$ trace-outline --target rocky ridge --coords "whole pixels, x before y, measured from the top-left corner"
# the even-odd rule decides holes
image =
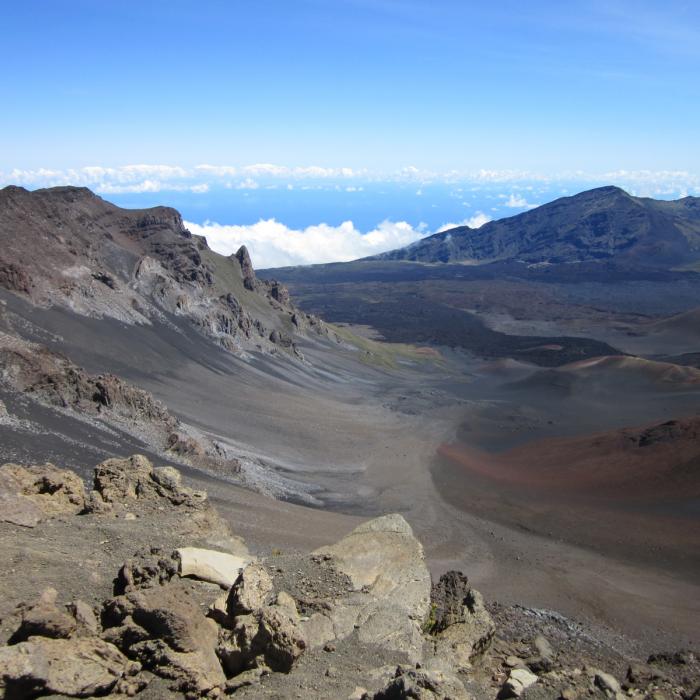
[[[309,553],[278,553],[264,559],[254,557],[209,504],[205,493],[188,490],[173,467],[156,467],[139,455],[126,459],[110,459],[97,466],[91,492],[74,473],[51,466],[0,466],[0,549],[7,564],[0,573],[4,595],[0,608],[0,697],[220,697],[265,698],[294,697],[374,699],[389,698],[447,699],[488,698],[697,698],[700,685],[700,664],[692,652],[659,653],[643,661],[627,658],[557,614],[486,603],[461,572],[448,572],[432,583],[420,544],[401,515],[389,515],[364,523],[338,542]]]
[[[302,357],[294,338],[329,334],[322,320],[298,310],[292,303],[285,287],[277,282],[258,280],[245,246],[234,255],[226,257],[212,251],[203,237],[192,235],[185,227],[178,211],[163,206],[142,210],[120,209],[85,188],[60,187],[30,192],[20,187],[10,186],[0,190],[0,287],[43,307],[58,306],[86,316],[115,319],[126,324],[166,323],[172,325],[177,318],[183,318],[202,334],[228,350],[240,354],[250,350],[288,353]]]

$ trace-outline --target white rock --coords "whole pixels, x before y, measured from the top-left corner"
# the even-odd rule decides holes
[[[177,550],[180,561],[180,575],[184,577],[188,576],[217,584],[226,589],[230,588],[236,580],[244,567],[250,563],[251,559],[213,550],[191,547],[185,547]]]
[[[523,668],[516,668],[511,671],[507,680],[504,684],[503,688],[505,692],[505,697],[518,697],[529,687],[538,681],[538,677],[527,669]]]
[[[620,684],[614,676],[599,670],[595,670],[595,684],[609,696],[615,696],[616,694],[621,692],[621,688]]]

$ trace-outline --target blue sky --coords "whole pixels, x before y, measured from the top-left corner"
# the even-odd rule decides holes
[[[3,7],[1,33],[0,183],[15,182],[31,187],[70,182],[88,185],[117,201],[181,206],[189,219],[239,225],[274,218],[296,228],[324,222],[337,226],[349,215],[364,234],[386,218],[433,230],[458,215],[442,203],[457,181],[466,185],[511,182],[491,193],[505,202],[514,191],[547,181],[537,203],[573,186],[614,181],[650,194],[697,193],[700,146],[700,3],[672,1],[471,2],[446,0],[278,0],[236,1],[28,0]],[[513,206],[496,211],[482,200],[472,202],[462,219],[515,213]],[[433,204],[416,209],[416,192],[429,186],[446,188]],[[393,190],[383,213],[380,181],[407,186]],[[306,186],[305,197],[275,195],[274,188],[298,192]],[[343,204],[334,193],[361,194]],[[279,170],[261,171],[258,164],[274,164]]]
[[[423,168],[515,168],[531,170],[596,169],[690,169],[700,161],[700,3],[669,1],[475,2],[435,0],[332,0],[236,1],[31,0],[4,4],[2,23],[2,165],[21,167],[142,163],[278,163],[389,169],[411,164]]]

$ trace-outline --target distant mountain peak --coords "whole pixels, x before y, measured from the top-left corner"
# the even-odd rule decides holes
[[[670,266],[700,261],[700,208],[693,197],[671,202],[634,197],[619,187],[610,185],[567,196],[514,216],[486,223],[477,230],[462,226],[434,234],[405,247],[369,258],[365,260],[402,260],[431,263],[444,262],[467,262],[479,264],[507,260],[531,263],[570,263],[615,260],[633,265],[650,266]]]

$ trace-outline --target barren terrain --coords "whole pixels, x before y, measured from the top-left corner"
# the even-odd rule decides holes
[[[290,305],[282,284],[257,282],[244,262],[216,257],[201,240],[193,242],[170,214],[158,235],[185,237],[187,256],[145,288],[127,267],[113,284],[135,298],[142,317],[104,313],[115,290],[94,278],[86,258],[81,285],[68,284],[73,300],[38,298],[61,274],[25,268],[42,279],[23,291],[16,270],[0,292],[0,332],[70,359],[69,364],[54,359],[21,391],[15,373],[0,386],[0,462],[51,462],[78,470],[86,479],[93,464],[112,456],[142,453],[158,464],[177,464],[191,485],[205,488],[234,531],[257,553],[308,551],[337,539],[362,519],[394,512],[403,514],[423,544],[434,577],[450,569],[463,570],[490,601],[554,610],[577,621],[615,647],[638,654],[699,644],[700,553],[697,549],[699,481],[697,439],[700,384],[692,358],[697,351],[695,323],[700,302],[700,280],[694,272],[619,269],[613,265],[535,268],[513,263],[482,267],[375,262],[267,272],[290,286],[294,298],[306,312],[318,312],[338,326],[324,324]],[[119,377],[121,396],[151,395],[179,437],[173,442],[146,411],[90,395],[68,400],[66,392],[93,385],[107,375]],[[179,263],[194,266],[181,280]],[[176,284],[182,299],[170,297]],[[97,251],[100,266],[109,259]]]

